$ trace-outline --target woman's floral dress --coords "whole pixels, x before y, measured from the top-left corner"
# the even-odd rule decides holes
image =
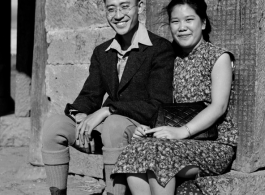
[[[184,183],[178,194],[217,194],[218,191],[206,176],[214,176],[224,173],[232,162],[235,152],[234,150],[237,142],[237,129],[233,120],[230,110],[234,106],[229,103],[228,111],[218,124],[218,139],[214,141],[205,141],[188,139],[180,140],[176,140],[149,138],[133,140],[132,143],[125,148],[119,157],[115,167],[112,173],[146,173],[147,170],[151,170],[155,173],[158,182],[161,186],[165,186],[180,170],[187,166],[192,165],[198,166],[200,170],[195,180],[188,186]],[[232,54],[226,50],[216,46],[208,42],[204,41],[185,58],[176,57],[174,70],[173,93],[175,102],[191,102],[204,101],[211,102],[211,74],[213,66],[219,57],[224,53],[229,53],[232,57]],[[195,190],[188,189],[193,186]]]

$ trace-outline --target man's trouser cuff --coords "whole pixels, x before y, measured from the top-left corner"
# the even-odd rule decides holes
[[[69,147],[68,147],[63,150],[57,151],[46,151],[42,149],[42,156],[44,164],[49,165],[56,165],[65,164],[69,163],[70,159]]]
[[[119,148],[108,148],[104,147],[102,148],[103,154],[103,163],[106,164],[110,164],[114,165],[117,161],[118,158],[122,151],[125,147]]]

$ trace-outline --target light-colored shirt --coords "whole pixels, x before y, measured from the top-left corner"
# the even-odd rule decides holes
[[[139,43],[140,43],[144,45],[151,46],[153,45],[149,37],[147,30],[143,24],[139,23],[139,26],[137,31],[134,37],[133,38],[131,46],[126,50],[122,50],[121,46],[118,42],[116,38],[114,38],[112,42],[108,48],[105,50],[107,51],[111,49],[113,49],[117,51],[118,60],[117,64],[117,68],[119,81],[121,80],[126,64],[129,57],[130,51],[134,49],[139,49]]]

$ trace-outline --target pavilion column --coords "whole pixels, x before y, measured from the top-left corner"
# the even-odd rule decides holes
[[[41,146],[42,148],[41,137],[42,133],[41,130],[42,124],[48,109],[48,99],[45,92],[45,72],[48,55],[47,56],[47,51],[48,45],[46,39],[46,32],[44,23],[45,21],[45,8],[46,0],[36,0],[35,15],[35,20],[34,43],[34,47],[32,69],[32,75],[31,98],[31,132],[30,145],[29,149],[30,156],[29,160],[31,164],[36,165],[43,165],[41,154]]]

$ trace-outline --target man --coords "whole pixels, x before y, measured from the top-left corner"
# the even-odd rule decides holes
[[[67,104],[65,111],[66,116],[61,115],[52,117],[45,122],[43,132],[43,148],[42,153],[47,175],[47,179],[52,194],[66,194],[67,180],[67,176],[69,164],[69,146],[72,146],[82,151],[89,153],[93,152],[93,147],[90,147],[95,139],[95,132],[101,135],[103,146],[103,157],[106,180],[107,185],[106,190],[108,194],[125,194],[125,189],[126,178],[122,175],[117,176],[111,181],[110,175],[118,156],[124,147],[129,144],[135,128],[139,123],[152,126],[155,118],[156,112],[160,103],[171,102],[172,98],[172,86],[174,53],[170,43],[166,40],[148,31],[138,20],[139,13],[143,11],[143,4],[142,0],[105,0],[106,14],[109,25],[116,31],[116,36],[112,39],[96,47],[91,58],[90,73],[80,93],[73,104]],[[104,93],[108,93],[108,97],[103,104]]]

